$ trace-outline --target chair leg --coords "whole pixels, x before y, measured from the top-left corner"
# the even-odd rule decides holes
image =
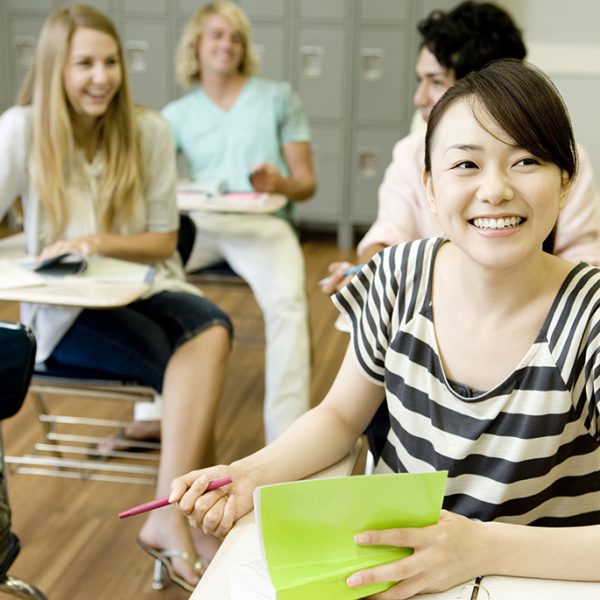
[[[34,586],[18,578],[8,575],[0,582],[0,591],[17,597],[38,600],[47,600],[47,597],[39,590]]]

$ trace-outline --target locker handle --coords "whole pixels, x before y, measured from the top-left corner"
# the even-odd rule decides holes
[[[367,178],[375,178],[378,174],[378,153],[376,149],[372,148],[358,148],[358,165],[360,176]]]
[[[257,60],[259,66],[261,66],[262,65],[264,61],[265,47],[263,44],[253,43],[252,46],[253,51]]]
[[[322,59],[324,52],[323,46],[302,46],[300,49],[302,70],[302,74],[305,79],[317,79],[321,78],[323,72],[322,63]]]
[[[125,42],[125,47],[130,71],[134,73],[140,73],[146,71],[148,67],[147,55],[149,48],[149,42],[142,40],[130,40]]]
[[[22,68],[26,69],[30,67],[34,59],[36,40],[35,36],[15,36],[14,43],[16,50],[17,63]]]
[[[375,81],[380,80],[383,76],[383,60],[386,52],[381,48],[364,48],[360,49],[361,63],[361,72],[363,80],[368,81]]]

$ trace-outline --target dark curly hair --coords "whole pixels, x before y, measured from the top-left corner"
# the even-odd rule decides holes
[[[427,17],[418,23],[418,29],[423,39],[422,47],[427,47],[434,55],[439,63],[446,68],[453,70],[456,79],[460,79],[472,71],[480,69],[493,60],[504,58],[525,59],[526,50],[520,29],[516,26],[509,14],[494,4],[466,1],[447,12],[435,10]]]

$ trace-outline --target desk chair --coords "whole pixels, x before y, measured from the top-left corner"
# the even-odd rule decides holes
[[[2,382],[0,389],[0,419],[9,418],[19,411],[26,395],[32,372],[36,346],[34,337],[26,327],[15,323],[0,322],[0,374]],[[0,592],[24,598],[32,598],[38,600],[46,600],[45,595],[32,585],[7,573],[20,551],[20,543],[18,537],[10,530],[11,522],[11,511],[8,500],[6,480],[4,476],[4,453],[0,434]]]
[[[15,472],[25,474],[56,476],[68,478],[155,485],[160,446],[159,442],[129,440],[123,437],[124,429],[132,422],[113,418],[98,418],[69,414],[57,414],[49,409],[51,398],[56,397],[77,397],[79,413],[85,412],[85,398],[132,404],[139,401],[154,401],[155,391],[132,380],[121,379],[101,371],[60,366],[50,363],[36,364],[29,391],[36,408],[44,433],[44,441],[35,444],[33,453],[19,457],[6,457],[6,461],[14,466]],[[98,451],[97,444],[106,443],[127,446],[127,450]]]

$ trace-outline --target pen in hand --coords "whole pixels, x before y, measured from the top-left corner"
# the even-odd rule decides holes
[[[361,270],[364,265],[360,264],[346,270],[345,270],[343,274],[345,277],[354,274],[359,271]],[[320,280],[317,284],[322,287],[330,282],[332,278],[333,277],[329,276]]]
[[[118,517],[121,519],[136,515],[169,505],[169,496],[165,496],[142,504],[131,508],[118,514]],[[210,481],[204,493],[217,489],[233,482],[229,476],[225,478],[217,479]]]

